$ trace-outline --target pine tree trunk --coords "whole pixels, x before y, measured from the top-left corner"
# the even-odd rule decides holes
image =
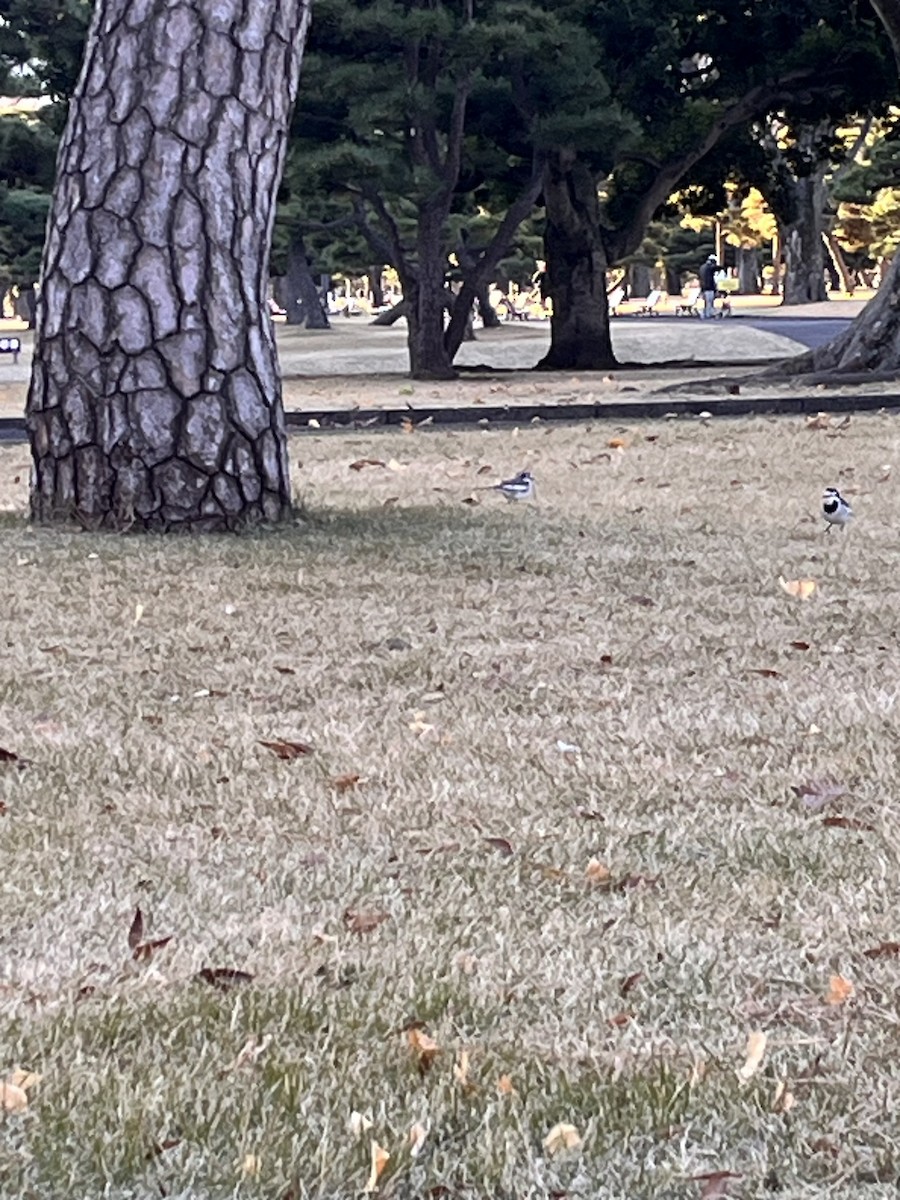
[[[444,341],[445,284],[446,264],[443,248],[443,216],[425,209],[420,214],[417,231],[418,270],[415,277],[403,280],[404,297],[408,302],[408,342],[411,378],[427,380],[448,380],[458,377]]]
[[[647,298],[651,291],[651,277],[649,268],[645,263],[631,263],[628,270],[629,298]]]
[[[267,304],[268,261],[275,204],[311,0],[191,0],[96,0],[82,71],[59,153],[57,182],[45,246],[33,370],[27,408],[33,459],[31,510],[36,521],[75,520],[91,528],[221,530],[284,517],[291,511],[288,463],[274,335]]]
[[[900,255],[896,255],[878,291],[848,328],[829,343],[782,363],[773,373],[792,375],[810,372],[856,372],[866,370],[886,372],[900,370]]]
[[[331,328],[328,317],[320,298],[310,267],[302,234],[296,233],[292,236],[287,253],[286,287],[289,302],[285,304],[286,314],[286,323],[290,325],[303,325],[308,329],[322,330]]]
[[[382,269],[381,265],[375,264],[369,267],[368,276],[372,302],[373,306],[380,309],[384,304],[384,296],[382,280]]]
[[[759,250],[755,247],[739,247],[737,255],[738,283],[738,290],[741,295],[754,295],[760,293]]]
[[[601,237],[599,206],[595,181],[592,173],[573,151],[556,151],[549,159],[544,173],[546,289],[552,303],[551,346],[537,366],[539,370],[576,370],[607,369],[617,365],[611,342],[606,285],[607,258]]]
[[[794,180],[791,184],[793,219],[782,228],[782,236],[785,258],[785,271],[783,281],[783,305],[795,305],[828,300],[825,278],[825,262],[823,242],[824,205],[824,183],[820,173]]]

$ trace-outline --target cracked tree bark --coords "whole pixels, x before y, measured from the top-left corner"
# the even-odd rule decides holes
[[[589,370],[608,369],[618,365],[612,347],[606,286],[607,259],[601,236],[599,205],[594,175],[573,151],[559,150],[550,157],[544,172],[546,287],[553,306],[550,349],[537,365],[538,370]]]
[[[33,457],[31,512],[36,521],[77,521],[90,528],[221,530],[284,518],[290,511],[290,485],[278,365],[266,297],[272,221],[312,0],[96,0],[82,69],[59,154],[57,183],[48,227],[27,417]]]

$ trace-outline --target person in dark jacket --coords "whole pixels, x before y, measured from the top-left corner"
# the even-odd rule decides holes
[[[715,315],[716,275],[718,268],[716,255],[710,255],[700,268],[698,275],[704,306],[701,315],[701,319],[712,319]]]

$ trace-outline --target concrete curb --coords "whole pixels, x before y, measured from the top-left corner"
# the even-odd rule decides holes
[[[682,417],[728,417],[766,415],[804,416],[826,411],[833,413],[853,413],[900,410],[899,394],[859,394],[823,396],[789,396],[680,399],[672,398],[563,404],[531,404],[467,407],[413,407],[381,409],[310,410],[285,412],[286,425],[291,433],[351,432],[398,429],[405,424],[467,428],[520,425],[537,422],[615,421],[621,423]],[[0,441],[11,442],[24,441],[26,437],[25,417],[0,417]]]

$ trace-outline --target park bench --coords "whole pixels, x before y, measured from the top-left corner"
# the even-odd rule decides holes
[[[618,316],[618,309],[624,298],[624,288],[618,287],[608,294],[608,309],[610,317]]]
[[[21,340],[17,337],[12,337],[4,336],[0,338],[0,354],[11,354],[13,357],[13,362],[17,364],[19,355],[21,351]]]

